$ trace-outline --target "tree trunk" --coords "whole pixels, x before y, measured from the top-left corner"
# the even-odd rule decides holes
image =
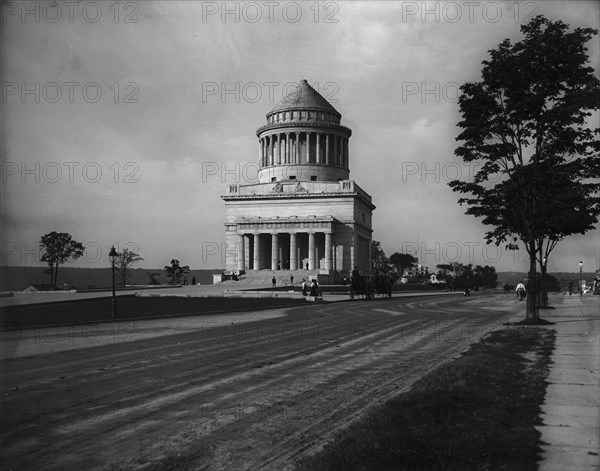
[[[527,302],[526,319],[539,319],[539,314],[536,310],[536,297],[538,289],[536,285],[536,275],[535,242],[529,242],[529,250],[530,262],[527,287]]]
[[[547,266],[542,263],[540,267],[541,272],[540,287],[541,294],[540,303],[540,308],[548,308],[548,298],[546,284],[546,280]]]

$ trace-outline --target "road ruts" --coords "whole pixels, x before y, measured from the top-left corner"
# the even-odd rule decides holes
[[[435,297],[349,302],[288,309],[284,318],[198,329],[186,333],[2,362],[2,458],[7,469],[215,469],[293,469],[295,459],[320,449],[327,440],[375,405],[403,391],[426,372],[461,352],[471,343],[522,307],[512,298],[500,294],[470,297]]]

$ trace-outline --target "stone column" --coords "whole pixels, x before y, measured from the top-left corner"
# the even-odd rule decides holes
[[[348,168],[349,162],[349,143],[348,138],[345,138],[344,141],[344,167],[347,168]]]
[[[290,233],[290,265],[289,269],[292,270],[297,270],[297,244],[296,233]]]
[[[326,232],[325,235],[325,261],[324,259],[325,267],[323,267],[327,270],[331,270],[332,268],[332,235],[330,232]]]
[[[338,137],[337,135],[333,135],[333,163],[334,165],[338,165]]]
[[[310,231],[309,236],[308,258],[309,268],[309,270],[314,270],[315,268],[315,233]]]
[[[278,243],[278,234],[273,232],[272,236],[272,240],[271,269],[273,270],[277,270],[279,254]]]
[[[290,138],[290,134],[288,131],[285,135],[285,164],[289,164],[290,162],[290,157],[291,151],[289,143]]]
[[[297,132],[295,134],[295,150],[294,162],[292,163],[299,163],[300,149],[300,134],[301,133]]]
[[[267,150],[266,161],[267,165],[271,165],[271,162],[272,140],[270,135],[266,137],[267,141],[267,145],[266,152]]]
[[[310,161],[310,133],[308,132],[306,132],[306,163],[309,163]]]
[[[238,271],[244,271],[245,269],[244,258],[244,235],[239,233],[238,237],[237,258],[237,267]]]
[[[254,252],[253,257],[254,255],[253,266],[253,270],[260,270],[260,234],[258,233],[254,233]]]
[[[250,243],[251,243],[249,234],[244,234],[244,262],[245,270],[249,270],[252,262],[250,259]]]
[[[325,149],[325,162],[328,166],[330,164],[329,149],[329,134],[326,134]]]
[[[264,166],[263,153],[263,143],[262,139],[259,139],[259,162],[261,167]]]
[[[264,166],[268,166],[269,164],[269,142],[267,137],[265,137],[263,138],[264,148],[264,155],[263,159],[264,161]]]
[[[320,133],[316,133],[316,158],[315,160],[317,164],[320,164],[321,163],[320,152]]]

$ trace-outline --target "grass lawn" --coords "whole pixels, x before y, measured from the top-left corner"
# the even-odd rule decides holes
[[[197,315],[305,305],[305,299],[272,298],[180,297],[140,297],[125,295],[117,297],[117,320],[156,317],[165,317],[189,315]],[[112,306],[110,297],[81,300],[10,306],[1,308],[0,323],[1,328],[18,328],[39,325],[64,324],[74,324],[110,320],[112,315]]]
[[[300,470],[480,470],[484,469],[537,470],[540,434],[533,427],[539,423],[539,409],[544,399],[548,366],[555,339],[555,331],[529,327],[518,327],[493,332],[471,348],[459,358],[443,365],[416,382],[410,390],[376,409],[344,431],[320,453],[297,463]]]

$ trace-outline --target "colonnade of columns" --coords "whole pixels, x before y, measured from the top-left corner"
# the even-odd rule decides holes
[[[242,271],[249,269],[257,270],[270,268],[267,266],[260,266],[263,259],[261,252],[261,236],[271,235],[271,270],[276,270],[287,267],[290,271],[304,268],[300,259],[300,254],[298,242],[297,232],[289,232],[289,244],[285,249],[286,254],[281,254],[280,245],[280,237],[288,233],[277,233],[279,232],[265,233],[256,232],[251,234],[253,236],[252,245],[253,259],[248,261],[251,267],[246,267],[246,258],[247,252],[250,248],[250,243],[246,244],[246,236],[250,234],[238,234],[237,251],[237,270]],[[317,250],[316,237],[319,232],[308,232],[308,269],[313,270],[318,269]],[[324,269],[329,270],[333,269],[333,263],[332,250],[333,244],[331,232],[324,232]]]
[[[348,168],[349,157],[348,138],[342,135],[312,131],[306,132],[286,132],[268,135],[259,139],[259,161],[262,167],[272,165],[314,163],[318,164],[335,165]]]

